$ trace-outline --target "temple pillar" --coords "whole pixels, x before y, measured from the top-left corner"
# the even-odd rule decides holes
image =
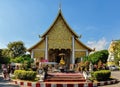
[[[75,45],[74,47],[75,43],[75,39],[73,35],[72,38],[72,56],[71,63],[74,64],[75,64],[75,57],[74,59],[75,55]]]
[[[86,56],[88,56],[88,50],[86,50]]]
[[[31,58],[34,58],[34,50],[32,50],[31,53]]]
[[[48,60],[48,36],[46,36],[45,39],[45,59]]]

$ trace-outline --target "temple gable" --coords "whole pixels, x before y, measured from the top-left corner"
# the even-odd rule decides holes
[[[71,49],[71,43],[72,41],[71,40],[72,34],[68,28],[68,27],[64,21],[64,20],[61,15],[57,18],[57,19],[54,24],[51,28],[52,29],[48,32],[47,36],[50,38],[48,38],[49,48],[53,48],[56,49],[54,48],[61,49]]]

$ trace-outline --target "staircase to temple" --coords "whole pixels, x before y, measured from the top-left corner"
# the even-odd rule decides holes
[[[48,75],[47,78],[46,77],[45,82],[85,82],[86,81],[84,77],[83,78],[83,74],[79,73],[49,73],[49,77]]]

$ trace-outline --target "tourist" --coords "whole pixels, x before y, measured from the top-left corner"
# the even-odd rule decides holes
[[[39,74],[42,74],[43,72],[43,70],[41,66],[38,71]]]
[[[52,70],[50,71],[54,72],[56,70],[54,65],[52,65]]]
[[[11,68],[10,63],[7,67],[7,79],[10,80],[10,76]]]
[[[46,79],[48,75],[48,66],[47,64],[44,68],[44,70],[45,74],[44,79]]]
[[[15,70],[15,66],[11,66],[11,74],[13,74]]]
[[[3,77],[5,81],[7,78],[7,70],[6,65],[4,65],[3,70]]]
[[[40,75],[39,81],[43,81],[44,79],[43,75],[44,76],[43,68],[41,66],[38,71],[39,77]]]
[[[19,66],[17,64],[15,67],[15,70],[19,70]]]
[[[93,69],[93,71],[96,71],[98,69],[98,65],[94,64]]]

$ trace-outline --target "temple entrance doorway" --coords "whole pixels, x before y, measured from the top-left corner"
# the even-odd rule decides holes
[[[51,62],[57,62],[59,64],[62,57],[65,62],[65,64],[68,68],[69,67],[71,54],[71,50],[69,49],[50,49],[49,52],[49,59],[47,59]],[[60,55],[63,54],[65,55]]]

